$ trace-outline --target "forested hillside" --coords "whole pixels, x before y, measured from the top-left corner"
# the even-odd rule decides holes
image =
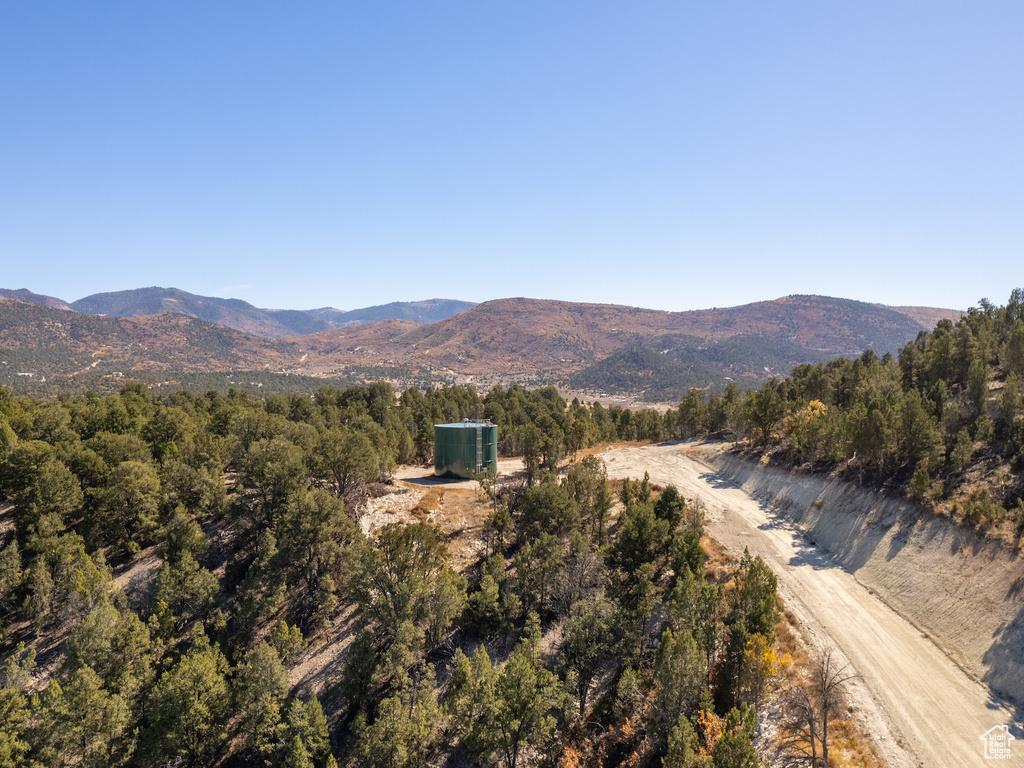
[[[613,485],[587,448],[603,441],[726,435],[773,460],[912,495],[963,523],[1000,536],[1023,528],[1024,433],[1020,381],[1024,368],[1024,291],[1015,291],[1005,308],[983,303],[955,325],[946,320],[905,346],[897,357],[873,354],[797,367],[791,376],[745,392],[733,381],[721,392],[692,390],[667,414],[565,402],[554,389],[448,387],[397,394],[384,383],[265,398],[244,390],[158,393],[136,383],[102,397],[92,393],[35,401],[0,389],[0,613],[4,654],[0,765],[136,765],[419,766],[449,764],[521,766],[754,766],[757,713],[775,686],[786,688],[772,721],[778,748],[793,754],[825,750],[839,713],[795,679],[782,651],[797,651],[776,599],[774,574],[756,557],[730,563],[703,534],[702,503],[641,479]],[[523,456],[526,472],[514,482],[479,481],[490,505],[480,560],[456,572],[441,529],[426,522],[366,529],[358,522],[364,503],[385,490],[396,465],[430,461],[434,423],[489,417],[499,426],[501,456]],[[338,671],[300,689],[288,677],[310,651],[338,643]],[[809,666],[797,677],[826,685],[827,665]]]
[[[71,302],[70,308],[79,313],[115,317],[137,317],[171,313],[181,314],[256,335],[271,338],[281,338],[301,332],[287,325],[288,316],[275,316],[240,299],[226,299],[196,295],[175,288],[149,287],[130,290],[96,294]],[[303,318],[307,326],[311,320],[315,331],[325,330],[329,326],[313,318]]]
[[[1024,289],[1014,289],[1006,306],[998,307],[984,300],[955,325],[943,318],[932,332],[922,331],[894,357],[866,351],[856,360],[844,359],[797,367],[787,379],[772,379],[758,390],[733,396],[744,401],[746,425],[758,452],[766,451],[782,462],[827,471],[841,470],[843,477],[871,482],[898,493],[906,492],[965,523],[1006,531],[1024,529],[1024,402],[1021,395],[1024,372]],[[692,390],[679,406],[677,427],[683,435],[709,434],[723,429],[722,398]]]
[[[609,528],[614,498],[599,460],[572,463],[563,479],[550,472],[566,454],[598,440],[665,428],[657,414],[568,405],[552,390],[493,389],[484,399],[464,387],[395,395],[383,384],[289,397],[174,393],[157,399],[139,384],[102,398],[91,394],[44,401],[0,395],[0,488],[8,501],[0,560],[0,598],[6,659],[0,757],[6,764],[207,765],[226,757],[229,764],[423,766],[447,754],[480,764],[535,765],[554,751],[612,765],[632,754],[643,765],[663,755],[681,767],[699,752],[723,766],[726,754],[752,759],[753,709],[770,680],[746,678],[743,665],[768,664],[766,675],[777,672],[772,649],[777,613],[772,575],[757,559],[705,574],[700,506],[642,481],[617,490],[623,508]],[[447,565],[445,542],[431,525],[387,526],[369,539],[353,519],[365,488],[386,478],[394,465],[430,457],[434,423],[485,414],[500,424],[502,454],[525,454],[528,477],[495,497],[485,561],[463,574]],[[341,682],[309,697],[295,696],[287,682],[288,668],[340,613],[354,611],[356,627]],[[157,557],[151,588],[124,594],[115,581]],[[626,729],[593,734],[586,723],[594,718]],[[561,629],[556,649],[541,648],[555,622]]]
[[[830,359],[833,355],[820,350],[807,348],[789,340],[742,334],[715,341],[710,341],[691,336],[673,334],[651,339],[639,339],[628,347],[572,375],[568,382],[574,389],[588,391],[641,393],[647,401],[660,402],[680,401],[691,388],[723,390],[731,380],[748,387],[774,375],[784,375],[801,363]]]

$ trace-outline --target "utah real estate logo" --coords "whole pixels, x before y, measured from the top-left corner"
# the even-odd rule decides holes
[[[1000,725],[991,729],[979,737],[984,743],[984,755],[985,759],[1009,759],[1010,755],[1010,744],[1015,738],[1009,731],[1009,725]]]

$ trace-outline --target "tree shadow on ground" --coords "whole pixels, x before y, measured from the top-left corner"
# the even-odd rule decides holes
[[[439,477],[430,472],[426,471],[424,475],[419,476],[401,477],[399,481],[424,486],[451,485],[457,485],[463,483],[469,483],[476,482],[471,479]]]
[[[717,473],[708,471],[701,474],[699,478],[712,487],[718,489],[741,489],[741,485],[733,480],[726,478]]]
[[[984,679],[993,693],[989,706],[992,710],[1004,707],[1010,710],[1013,716],[1011,731],[1017,739],[1021,739],[1020,746],[1024,749],[1024,606],[1013,620],[999,627],[993,635],[994,642],[983,655],[983,662],[987,669]],[[1004,599],[1019,601],[1024,575],[1013,583]]]

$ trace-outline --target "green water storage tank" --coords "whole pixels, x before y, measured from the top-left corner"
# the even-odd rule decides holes
[[[497,426],[487,421],[467,421],[461,423],[443,424],[435,425],[435,476],[452,478],[469,479],[482,471],[493,475],[497,474]]]

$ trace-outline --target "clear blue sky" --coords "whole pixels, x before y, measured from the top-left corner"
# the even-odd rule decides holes
[[[817,293],[887,303],[967,307],[984,296],[1000,304],[1024,279],[1024,3],[995,1],[719,2],[417,2],[7,2],[0,4],[0,287],[21,287],[71,300],[96,292],[159,285],[283,308],[352,307],[437,296],[478,301],[515,295],[617,303],[674,310],[737,304],[795,293]]]

